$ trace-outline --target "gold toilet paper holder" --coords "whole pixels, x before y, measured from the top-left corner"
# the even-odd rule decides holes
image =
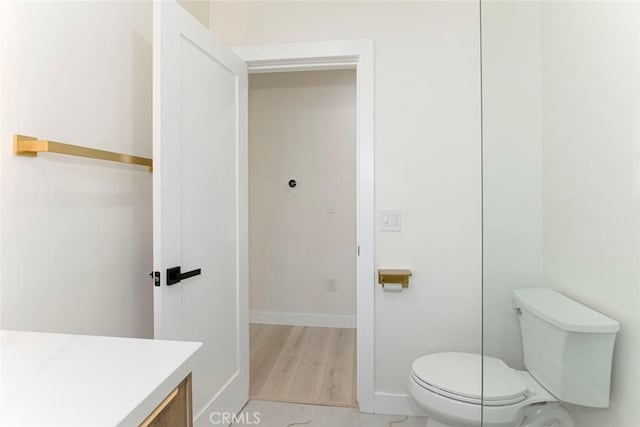
[[[378,269],[378,283],[384,288],[385,284],[401,284],[403,289],[409,287],[409,279],[412,275],[411,271],[406,269]]]

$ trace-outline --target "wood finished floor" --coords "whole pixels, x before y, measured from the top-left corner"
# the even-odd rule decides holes
[[[250,399],[352,407],[356,407],[356,329],[250,324]]]

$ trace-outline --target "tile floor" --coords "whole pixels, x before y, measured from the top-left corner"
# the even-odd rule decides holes
[[[233,426],[245,426],[250,425],[258,427],[424,427],[426,423],[426,417],[411,417],[360,413],[354,408],[313,405],[251,400],[243,409],[244,417],[251,422],[233,424]],[[259,418],[260,423],[255,422]]]

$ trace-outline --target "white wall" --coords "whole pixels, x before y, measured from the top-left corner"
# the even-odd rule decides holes
[[[414,273],[409,291],[391,295],[376,287],[375,328],[375,387],[377,391],[404,395],[411,362],[420,355],[441,350],[480,351],[480,250],[480,120],[479,19],[477,2],[212,2],[210,24],[213,32],[230,45],[276,42],[363,38],[375,38],[375,193],[377,209],[399,209],[403,211],[403,231],[398,233],[376,233],[376,264],[381,267],[409,267]]]
[[[504,309],[510,288],[538,284],[553,288],[620,321],[621,327],[615,349],[610,409],[570,408],[579,427],[636,427],[640,418],[639,400],[640,364],[637,356],[640,351],[640,266],[637,261],[640,250],[640,34],[640,4],[631,2],[525,2],[521,3],[483,2],[483,66],[484,148],[485,348],[490,354],[502,357],[515,367],[522,366],[520,339],[515,318],[511,318]]]
[[[483,345],[485,354],[501,358],[513,368],[523,368],[520,332],[511,299],[511,289],[540,286],[542,261],[542,79],[541,4],[536,2],[485,2],[482,7],[483,81],[482,91],[483,99],[483,229],[484,285],[483,289],[484,319]]]
[[[356,135],[355,70],[253,74],[249,80],[249,109],[250,263],[250,309],[257,321],[276,321],[280,319],[299,319],[291,313],[320,314],[324,316],[301,316],[310,320],[319,319],[349,320],[355,327],[356,297],[356,238],[355,227],[356,205]],[[328,201],[333,201],[335,212],[327,212]],[[298,184],[294,189],[288,186],[289,179],[295,179]]]
[[[2,328],[11,329],[148,337],[152,335],[152,286],[147,275],[151,268],[151,175],[143,168],[43,153],[36,158],[12,156],[11,134],[18,133],[98,148],[146,156],[151,155],[151,6],[143,3],[3,3],[0,26],[3,57],[0,106],[2,126],[0,160],[1,210],[2,214],[1,235],[0,283],[2,290]]]
[[[36,159],[12,156],[11,134],[17,133],[97,148],[146,156],[151,156],[151,107],[152,5],[148,2],[3,2],[0,6],[0,143],[0,319],[3,328],[43,331],[145,337],[152,337],[152,289],[148,274],[152,267],[151,200],[151,175],[143,168],[43,153]],[[196,6],[201,20],[208,21],[208,2]]]
[[[178,0],[176,1],[204,25],[207,26],[209,25],[209,19],[210,9],[208,0]]]
[[[615,351],[610,410],[574,409],[577,425],[583,427],[615,426],[630,427],[640,424],[640,357],[640,192],[640,4],[636,2],[581,2],[577,3],[545,3],[543,7],[544,95],[543,221],[544,239],[543,253],[544,283],[618,320],[621,324]]]

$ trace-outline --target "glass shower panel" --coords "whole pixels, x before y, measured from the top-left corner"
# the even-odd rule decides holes
[[[640,2],[575,1],[503,2],[482,0],[481,5],[483,145],[483,426],[634,427],[640,425],[640,246]]]

